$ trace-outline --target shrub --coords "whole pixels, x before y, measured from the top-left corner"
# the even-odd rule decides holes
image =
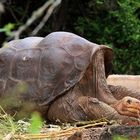
[[[138,0],[134,1],[128,0],[116,0],[118,1],[113,0],[112,2],[108,0],[106,1],[102,0],[99,0],[95,1],[90,1],[88,7],[89,5],[89,11],[93,11],[91,13],[87,12],[87,16],[85,17],[79,17],[76,23],[75,24],[75,29],[77,33],[82,35],[94,42],[101,44],[106,44],[113,48],[115,53],[114,67],[114,71],[115,73],[130,74],[140,74],[140,60],[139,56],[140,50],[139,52],[140,42],[140,21],[139,19],[140,3]]]

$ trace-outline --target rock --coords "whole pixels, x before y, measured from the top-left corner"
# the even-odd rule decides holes
[[[107,83],[111,85],[119,85],[124,86],[128,88],[135,89],[135,90],[140,92],[140,75],[110,75],[107,79]]]

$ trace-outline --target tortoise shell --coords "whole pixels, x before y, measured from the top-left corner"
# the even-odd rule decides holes
[[[68,94],[70,89],[81,80],[87,69],[90,63],[92,63],[95,55],[101,48],[104,52],[105,72],[107,77],[109,71],[112,60],[113,55],[111,49],[103,45],[99,45],[91,42],[83,38],[72,33],[64,32],[53,32],[44,38],[40,37],[28,37],[24,39],[14,40],[10,42],[4,47],[0,51],[0,92],[1,96],[9,95],[14,88],[20,83],[26,84],[27,88],[19,94],[13,95],[11,96],[19,96],[22,100],[23,102],[27,101],[35,103],[38,106],[47,106],[57,98],[62,96],[64,94]],[[17,101],[21,102],[21,100]]]

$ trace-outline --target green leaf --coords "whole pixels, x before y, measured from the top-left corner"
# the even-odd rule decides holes
[[[15,24],[13,23],[9,23],[5,25],[4,28],[6,31],[10,31],[15,28]]]
[[[30,125],[29,129],[29,133],[34,134],[35,134],[39,133],[42,127],[43,123],[42,119],[39,113],[38,112],[34,112],[32,115],[30,122],[31,125]]]
[[[7,24],[2,28],[0,28],[0,32],[4,32],[7,36],[12,36],[13,35],[12,31],[15,27],[15,24],[13,23],[9,23]]]

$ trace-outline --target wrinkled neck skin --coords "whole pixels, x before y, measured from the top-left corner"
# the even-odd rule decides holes
[[[104,55],[102,50],[99,50],[94,56],[93,61],[89,66],[86,72],[81,80],[76,86],[78,86],[80,91],[81,93],[82,91],[82,95],[87,96],[93,97],[110,105],[115,104],[117,101],[112,94],[109,89],[107,85],[105,73],[104,59]]]

